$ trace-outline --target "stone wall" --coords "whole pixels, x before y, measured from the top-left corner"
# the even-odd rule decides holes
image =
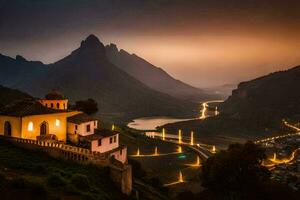
[[[131,165],[125,165],[122,167],[118,167],[114,165],[111,165],[110,168],[110,176],[114,183],[115,182],[119,187],[119,188],[122,192],[123,193],[128,195],[131,194],[132,188],[132,169]]]

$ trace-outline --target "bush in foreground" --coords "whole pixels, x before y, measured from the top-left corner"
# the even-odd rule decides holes
[[[80,174],[74,174],[71,179],[71,182],[77,189],[85,191],[90,189],[90,186],[89,181],[86,175]]]
[[[56,173],[54,173],[50,174],[47,178],[47,184],[52,187],[58,187],[65,186],[66,184],[66,180],[60,175]]]
[[[251,142],[247,142],[246,144],[232,144],[226,151],[222,151],[209,158],[203,165],[202,174],[203,186],[209,189],[201,194],[200,193],[201,199],[234,199],[238,200],[262,199],[270,200],[277,199],[294,199],[295,193],[288,187],[277,183],[273,183],[270,179],[270,173],[266,168],[262,166],[262,162],[265,157],[264,149],[257,145]]]

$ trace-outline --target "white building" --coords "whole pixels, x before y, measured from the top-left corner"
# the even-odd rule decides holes
[[[114,157],[123,163],[127,162],[127,148],[119,145],[119,132],[99,128],[98,120],[85,114],[80,111],[76,111],[68,110],[68,100],[62,95],[57,92],[47,94],[45,99],[36,100],[34,99],[29,99],[12,103],[3,108],[0,112],[0,135],[11,137],[35,140],[54,138],[60,142],[66,142],[68,139],[76,145],[80,145],[84,143],[91,151],[98,152]]]

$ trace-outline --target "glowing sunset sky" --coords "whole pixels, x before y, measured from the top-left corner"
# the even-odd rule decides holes
[[[46,63],[53,62],[65,56],[79,46],[81,40],[91,33],[97,35],[104,44],[113,43],[129,52],[134,53],[165,70],[175,77],[198,87],[206,87],[247,80],[277,70],[286,69],[300,63],[300,2],[292,0],[196,0],[192,1],[176,0],[152,0],[146,1],[134,0],[130,1],[122,0],[103,0],[95,1],[75,0],[50,0],[46,1],[24,0],[0,0],[0,53],[12,56],[19,54],[31,60],[40,60]]]

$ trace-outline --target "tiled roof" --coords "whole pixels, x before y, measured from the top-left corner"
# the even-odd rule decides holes
[[[119,132],[117,131],[113,131],[109,129],[95,129],[95,133],[98,134],[99,134],[105,137],[113,136],[114,135],[119,134]]]
[[[18,117],[34,115],[51,114],[58,113],[69,112],[65,110],[56,110],[48,108],[44,106],[36,100],[34,99],[26,99],[21,101],[16,101],[4,107],[0,110],[0,115],[14,116]]]
[[[64,100],[67,98],[59,92],[57,91],[53,91],[51,92],[46,95],[45,94],[45,99],[50,100]]]
[[[84,113],[80,113],[78,114],[77,114],[73,116],[67,118],[67,121],[72,123],[79,124],[86,123],[84,122],[96,121],[97,119],[88,115]]]
[[[113,136],[117,134],[118,134],[120,133],[116,131],[112,131],[107,129],[95,129],[95,133],[91,135],[84,136],[80,136],[89,141],[91,141],[101,139],[107,137]]]

